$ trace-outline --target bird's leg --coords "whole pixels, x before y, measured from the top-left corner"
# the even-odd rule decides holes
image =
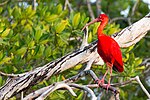
[[[108,68],[110,71],[110,78],[109,76],[108,84],[106,85],[107,91],[110,86],[110,84],[112,73],[112,69],[113,65],[112,64],[108,64]]]
[[[100,84],[104,84],[104,80],[107,74],[109,69],[107,69],[102,79],[100,81],[98,78],[98,86]]]

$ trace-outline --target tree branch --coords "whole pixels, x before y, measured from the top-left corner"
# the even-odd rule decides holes
[[[143,92],[145,92],[145,93],[150,100],[150,95],[146,89],[141,82],[139,76],[135,76],[137,77],[131,78],[131,79],[121,83],[115,83],[110,85],[113,86],[121,86],[131,83],[133,81],[137,81],[141,88],[142,88]]]
[[[71,6],[71,5],[68,0],[65,0],[64,10],[68,9],[67,8],[67,5],[70,11],[71,14],[73,11],[72,7]]]
[[[95,60],[97,60],[99,56],[96,49],[97,41],[95,41],[81,49],[79,49],[60,58],[45,65],[41,67],[39,67],[31,71],[25,73],[19,74],[19,77],[15,77],[11,78],[1,87],[0,88],[0,99],[3,100],[9,99],[11,97],[16,94],[17,94],[25,89],[27,89],[32,86],[44,80],[50,79],[49,78],[53,75],[58,74],[63,71],[73,67],[79,64],[81,64],[90,61],[95,55]],[[117,41],[121,48],[122,47],[127,47],[132,45],[138,42],[141,39],[137,39],[140,37],[141,38],[145,36],[146,32],[150,30],[150,13],[137,22],[119,32],[113,35],[112,38],[113,38]]]
[[[97,15],[98,17],[100,13],[101,15],[101,0],[96,0],[96,7],[97,11]]]
[[[10,0],[6,0],[5,2],[0,3],[0,6],[2,6],[8,3],[9,1]]]
[[[93,19],[91,20],[95,19],[94,14],[92,9],[91,4],[89,0],[86,0],[88,9],[89,11],[90,17]]]

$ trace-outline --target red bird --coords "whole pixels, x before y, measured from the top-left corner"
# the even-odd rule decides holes
[[[111,37],[104,34],[103,35],[103,30],[104,28],[107,24],[109,19],[107,15],[103,14],[100,14],[98,18],[97,18],[85,25],[85,26],[82,30],[87,26],[96,22],[101,22],[101,23],[98,28],[97,31],[98,42],[97,47],[97,51],[100,56],[106,64],[108,66],[107,69],[107,70],[104,75],[102,79],[100,80],[98,80],[98,84],[104,84],[104,79],[108,72],[109,70],[110,72],[110,77],[107,85],[106,86],[107,90],[109,88],[110,84],[111,77],[112,73],[112,69],[114,69],[114,70],[119,72],[123,72],[124,69],[123,68],[122,54],[119,46],[117,42],[112,38]]]

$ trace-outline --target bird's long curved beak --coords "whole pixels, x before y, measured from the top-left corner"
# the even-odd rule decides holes
[[[93,20],[85,25],[82,29],[82,31],[88,26],[96,22],[98,22],[99,19],[97,18]]]

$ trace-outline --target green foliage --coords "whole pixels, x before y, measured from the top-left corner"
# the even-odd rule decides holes
[[[56,0],[37,0],[37,6],[36,11],[32,9],[32,2],[23,2],[9,1],[9,3],[0,8],[0,71],[7,73],[22,73],[34,69],[60,57],[78,48],[81,44],[78,39],[83,37],[81,30],[86,23],[90,20],[89,15],[85,1],[75,0],[70,2],[74,11],[71,14],[68,9],[66,10],[63,9],[64,5],[64,0],[58,0],[59,4]],[[124,65],[125,71],[122,73],[113,72],[113,77],[118,77],[113,79],[112,83],[125,81],[132,77],[138,75],[143,78],[143,70],[145,70],[145,66],[140,66],[143,58],[150,56],[149,50],[150,42],[148,38],[144,38],[137,44],[126,49],[122,49]],[[120,12],[130,7],[128,17],[130,17],[132,12],[132,8],[136,0],[115,0],[102,0],[101,5],[102,11],[109,15],[110,18],[118,17],[122,16]],[[61,81],[66,78],[68,78],[78,73],[80,69],[84,68],[84,65],[77,65],[77,66],[69,70],[69,74],[67,70],[60,75],[52,76],[50,80],[44,81],[34,86],[31,90],[36,90],[43,87],[56,82]],[[126,99],[133,100],[138,98],[142,100],[146,99],[145,94],[138,92],[139,86],[135,83],[124,87],[120,87],[120,95],[121,99]],[[80,100],[83,98],[84,92],[77,89],[75,91],[78,97],[72,97],[72,95],[65,90],[56,91],[51,94],[46,98],[49,100],[59,99],[63,100],[65,99],[70,100]],[[123,21],[117,21],[117,23],[108,24],[103,32],[109,35],[111,35],[116,32],[120,31],[122,27],[128,26],[127,22]],[[134,15],[134,19],[131,21],[133,22],[138,20],[149,12],[148,5],[143,2],[144,1],[139,0],[139,3]],[[91,41],[97,40],[97,28],[99,25],[99,23],[95,23],[89,27],[89,33],[88,42],[93,42]],[[96,66],[92,66],[92,70],[99,76],[99,72],[104,73],[106,69],[105,66]],[[80,79],[77,83],[82,84],[88,84],[91,80],[90,76],[84,79]],[[6,79],[5,77],[0,76],[0,87],[5,83]],[[96,6],[92,3],[92,8],[95,13],[96,11]],[[132,91],[137,91],[137,94],[138,95],[133,94]],[[13,97],[12,100],[17,99],[16,97]]]

